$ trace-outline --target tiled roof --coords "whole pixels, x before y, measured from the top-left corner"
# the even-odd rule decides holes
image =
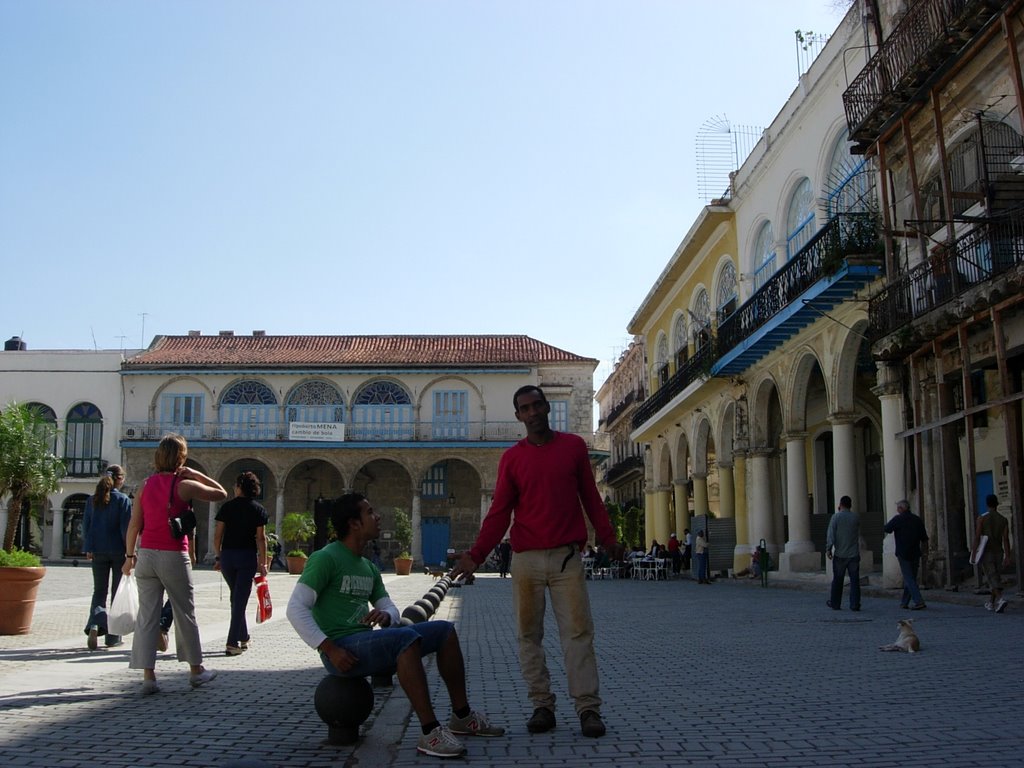
[[[598,362],[546,344],[524,335],[408,335],[352,336],[187,335],[183,336],[157,336],[148,349],[126,361],[125,369],[184,367],[344,367],[500,366],[507,366],[565,362]]]

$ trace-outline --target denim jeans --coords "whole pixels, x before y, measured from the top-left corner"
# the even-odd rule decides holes
[[[833,565],[833,578],[830,593],[830,603],[835,610],[841,607],[844,582],[845,575],[849,574],[850,580],[850,609],[859,609],[861,601],[859,572],[860,568],[860,555],[854,558],[846,558],[834,557],[832,561]]]
[[[247,642],[250,638],[245,613],[252,590],[254,577],[257,571],[257,550],[229,549],[222,549],[220,556],[220,564],[222,575],[229,588],[231,612],[231,617],[227,639],[227,646],[238,646],[240,642]]]
[[[352,669],[344,673],[337,670],[326,655],[321,654],[321,661],[329,674],[345,677],[364,677],[381,674],[390,674],[394,672],[398,658],[413,642],[420,641],[420,653],[422,657],[439,650],[454,628],[452,623],[445,621],[428,621],[411,625],[358,632],[331,640],[335,645],[344,649],[355,656],[358,661]]]
[[[898,557],[904,585],[901,601],[901,607],[907,607],[912,599],[914,605],[922,605],[924,602],[917,581],[917,576],[920,559],[907,559],[902,557]]]
[[[113,644],[120,640],[119,636],[107,634],[107,615],[108,595],[112,599],[120,582],[125,558],[125,554],[93,553],[92,564],[92,573],[94,586],[89,617],[84,631],[87,635],[91,626],[97,626],[98,634],[107,636],[106,643]]]

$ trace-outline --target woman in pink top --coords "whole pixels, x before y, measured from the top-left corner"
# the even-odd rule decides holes
[[[160,613],[165,589],[172,605],[175,620],[177,658],[190,664],[190,685],[197,687],[213,679],[216,673],[202,667],[202,651],[195,613],[192,567],[195,556],[188,534],[179,540],[172,535],[170,520],[181,516],[194,500],[221,502],[228,496],[223,486],[197,470],[186,466],[187,444],[182,435],[170,434],[162,439],[156,450],[154,462],[156,473],[148,477],[134,502],[126,539],[126,559],[123,570],[126,576],[135,567],[139,596],[139,607],[130,668],[144,670],[143,694],[159,693],[155,672]]]

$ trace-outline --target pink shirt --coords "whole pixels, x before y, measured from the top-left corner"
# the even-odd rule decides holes
[[[174,475],[170,473],[158,473],[147,478],[141,491],[140,502],[143,520],[143,527],[140,546],[147,549],[170,551],[188,551],[189,539],[187,535],[181,539],[175,539],[171,534],[168,521],[169,516],[167,507]],[[178,516],[188,508],[188,503],[179,499],[177,486],[175,488],[173,506],[173,515]]]

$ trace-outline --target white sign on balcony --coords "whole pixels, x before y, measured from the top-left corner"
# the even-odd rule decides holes
[[[340,442],[344,441],[344,423],[329,422],[323,423],[304,422],[292,421],[289,425],[289,440],[298,441],[313,441]]]

